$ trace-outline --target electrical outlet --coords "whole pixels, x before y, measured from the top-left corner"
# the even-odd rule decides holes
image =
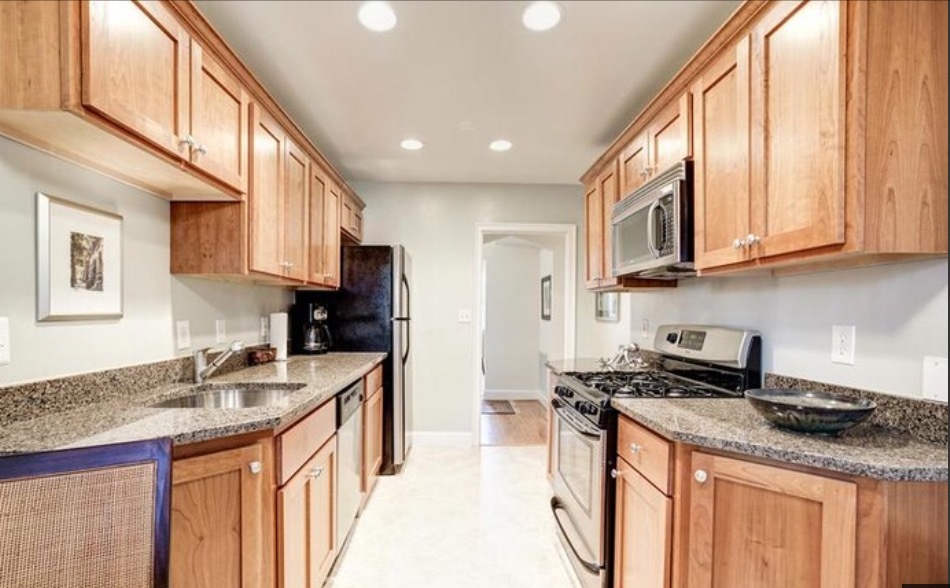
[[[216,343],[224,343],[227,337],[226,334],[226,321],[223,319],[216,319],[215,322],[215,335]]]
[[[177,349],[182,350],[191,347],[190,330],[190,324],[188,320],[184,320],[176,322],[176,333]]]
[[[831,361],[834,363],[854,365],[855,361],[856,327],[852,325],[833,325],[832,331]]]
[[[641,338],[645,340],[648,339],[650,331],[650,322],[648,319],[644,319],[641,321],[641,325],[640,334]]]
[[[265,316],[260,317],[259,332],[260,343],[268,343],[269,339],[269,319]]]
[[[923,378],[922,395],[924,399],[936,400],[944,402],[948,402],[948,358],[929,356],[923,357]]]
[[[0,365],[6,365],[10,363],[10,347],[9,320],[5,317],[0,317]]]
[[[458,309],[458,323],[463,323],[467,324],[472,322],[472,315],[470,309]]]

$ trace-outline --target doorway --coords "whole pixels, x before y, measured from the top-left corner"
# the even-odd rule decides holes
[[[545,443],[547,426],[548,379],[545,364],[548,360],[572,357],[574,353],[576,270],[576,229],[573,225],[493,224],[478,227],[475,334],[476,383],[474,394],[475,441],[480,445],[540,445]]]

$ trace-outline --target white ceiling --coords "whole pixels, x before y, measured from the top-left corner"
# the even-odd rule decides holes
[[[557,28],[543,33],[528,31],[519,21],[526,1],[392,1],[399,20],[395,30],[378,34],[364,29],[355,18],[360,2],[238,1],[197,0],[201,10],[320,149],[349,180],[448,182],[575,183],[580,175],[737,6],[738,0],[563,1],[564,18]],[[507,153],[491,153],[486,145],[498,137],[511,140],[515,147]],[[426,148],[417,152],[402,151],[398,141],[409,136],[424,140]]]

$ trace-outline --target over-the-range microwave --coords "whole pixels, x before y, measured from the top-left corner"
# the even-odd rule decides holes
[[[612,216],[612,269],[615,276],[635,275],[646,278],[673,279],[695,275],[693,260],[693,234],[692,161],[684,160],[660,174],[614,205]]]

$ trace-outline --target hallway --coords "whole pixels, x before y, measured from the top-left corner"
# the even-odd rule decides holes
[[[468,448],[414,447],[403,475],[382,478],[357,523],[347,549],[328,583],[328,588],[532,588],[574,588],[576,584],[560,546],[548,503],[550,490],[544,474],[545,446]]]

